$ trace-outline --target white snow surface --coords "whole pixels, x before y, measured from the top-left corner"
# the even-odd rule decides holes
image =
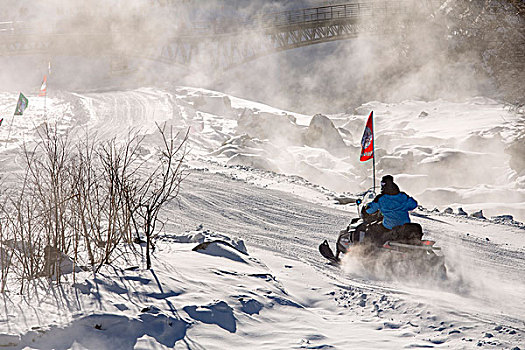
[[[510,167],[511,155],[505,152],[523,129],[523,118],[496,101],[479,97],[460,102],[438,101],[406,101],[395,104],[370,102],[347,114],[307,116],[204,89],[185,87],[166,89],[147,87],[135,90],[82,93],[50,92],[44,106],[44,98],[28,94],[29,106],[24,115],[11,118],[19,94],[11,92],[0,93],[0,115],[5,117],[0,130],[1,177],[20,170],[22,143],[35,141],[38,128],[47,121],[74,138],[86,130],[102,139],[125,139],[131,130],[153,136],[157,123],[190,131],[187,177],[176,200],[161,215],[168,221],[156,243],[152,269],[146,270],[141,260],[106,266],[100,273],[80,272],[59,285],[44,279],[35,280],[22,296],[12,289],[0,296],[4,307],[0,313],[0,347],[8,349],[394,349],[410,348],[489,349],[525,349],[525,232],[523,224],[489,218],[509,213],[518,221],[525,221],[525,175]],[[345,257],[342,268],[328,264],[318,252],[318,245],[326,238],[332,246],[340,232],[356,214],[355,204],[341,205],[342,199],[351,200],[372,185],[371,162],[359,163],[360,141],[367,115],[374,110],[378,177],[391,173],[401,189],[417,199],[422,206],[411,217],[423,226],[425,237],[437,241],[443,252],[450,277],[444,281],[403,279],[360,269],[358,261]],[[488,220],[443,213],[446,207],[462,208],[469,214],[481,209]],[[191,250],[201,242],[217,241],[197,251]],[[157,139],[147,136],[146,144],[153,147]]]

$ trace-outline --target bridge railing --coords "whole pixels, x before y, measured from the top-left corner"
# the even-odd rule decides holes
[[[339,21],[377,16],[392,15],[406,12],[408,8],[407,0],[387,0],[385,1],[373,1],[357,3],[351,3],[310,8],[259,15],[251,18],[231,18],[212,21],[200,22],[194,22],[192,28],[188,28],[193,35],[220,34],[224,34],[238,32],[248,29],[262,29],[304,25],[311,24],[316,22]]]
[[[313,22],[328,21],[332,21],[354,19],[371,16],[392,14],[393,15],[407,11],[407,1],[382,1],[380,2],[374,2],[352,3],[319,7],[315,8],[310,8],[299,10],[293,10],[260,16],[256,20],[256,24],[260,27],[270,27],[289,26],[305,24]]]
[[[395,15],[401,12],[406,12],[409,0],[388,0],[380,1],[376,0],[318,7],[295,10],[259,15],[249,18],[242,18],[238,17],[221,19],[213,21],[193,22],[191,26],[178,31],[179,36],[193,36],[191,37],[227,34],[253,29],[263,29],[306,25],[318,22],[340,21],[384,15]],[[30,24],[20,21],[0,21],[0,34],[33,34],[40,33],[56,34],[58,29],[44,23],[34,23]]]

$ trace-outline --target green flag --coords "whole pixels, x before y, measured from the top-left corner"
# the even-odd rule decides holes
[[[28,104],[28,99],[21,93],[20,93],[18,101],[14,115],[23,115],[24,110],[27,108]]]

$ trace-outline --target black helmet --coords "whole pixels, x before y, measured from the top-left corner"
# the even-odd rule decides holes
[[[394,195],[399,193],[399,187],[394,183],[392,175],[386,175],[382,177],[381,182],[381,193],[386,194]]]
[[[382,189],[387,183],[393,183],[393,176],[391,175],[386,175],[382,177],[381,181],[381,185]]]

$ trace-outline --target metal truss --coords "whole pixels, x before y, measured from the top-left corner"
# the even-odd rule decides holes
[[[198,33],[189,33],[184,37],[174,38],[172,42],[163,47],[159,59],[164,62],[174,62],[184,65],[197,67],[201,69],[224,70],[268,54],[320,43],[354,38],[362,34],[386,34],[398,32],[408,25],[402,18],[407,9],[407,1],[385,1],[381,2],[354,3],[321,7],[264,15],[247,22],[202,24]]]
[[[393,1],[384,1],[342,4],[260,15],[249,19],[218,22],[197,23],[182,34],[159,43],[154,37],[146,40],[147,33],[142,33],[142,42],[150,42],[149,46],[122,48],[111,33],[87,34],[29,34],[0,26],[0,55],[13,55],[43,53],[52,54],[77,53],[120,56],[139,57],[166,63],[186,66],[191,69],[208,70],[224,70],[268,54],[320,43],[354,38],[362,34],[387,34],[403,30],[408,23],[402,20],[407,9],[415,0]]]

